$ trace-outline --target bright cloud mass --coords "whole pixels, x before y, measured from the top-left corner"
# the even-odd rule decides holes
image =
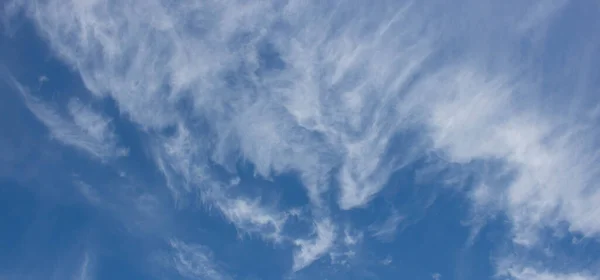
[[[591,280],[600,278],[600,66],[600,4],[593,1],[554,0],[540,1],[365,1],[121,0],[9,0],[1,3],[0,78],[2,122],[0,181],[0,279],[436,279]]]

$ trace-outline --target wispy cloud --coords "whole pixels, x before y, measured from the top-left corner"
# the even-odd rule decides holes
[[[13,79],[12,84],[20,93],[23,97],[27,106],[34,116],[48,128],[53,139],[57,140],[66,145],[71,146],[87,153],[101,160],[127,155],[128,149],[119,146],[117,142],[117,138],[110,126],[110,119],[95,111],[88,106],[86,106],[76,99],[71,99],[68,105],[68,115],[61,114],[57,107],[45,103],[29,93],[28,89]]]
[[[344,231],[344,237],[343,241],[345,245],[350,246],[355,245],[361,242],[363,238],[364,237],[362,232],[353,231],[353,230],[346,228]]]
[[[578,272],[569,273],[553,272],[545,270],[541,271],[535,269],[531,267],[511,267],[506,269],[500,276],[503,276],[509,277],[509,279],[518,280],[591,280],[600,279],[599,277],[588,273]]]
[[[508,186],[494,185],[494,191],[503,189],[496,202],[506,201],[504,206],[514,222],[515,241],[522,244],[532,244],[536,242],[537,230],[544,227],[555,227],[562,221],[569,222],[571,230],[594,236],[600,232],[600,223],[590,223],[592,215],[600,210],[597,203],[600,193],[594,190],[594,182],[598,175],[598,154],[593,151],[593,140],[596,136],[592,129],[592,124],[583,120],[559,120],[554,117],[541,115],[533,111],[525,111],[514,108],[510,103],[519,86],[505,82],[500,78],[481,77],[471,72],[455,74],[455,69],[452,74],[446,73],[439,78],[453,80],[444,83],[443,98],[438,102],[431,103],[432,109],[431,125],[435,130],[433,137],[435,147],[447,155],[450,160],[465,163],[473,160],[500,159],[506,163],[505,168],[517,173]],[[491,201],[487,194],[490,186],[482,185],[473,197],[476,203],[485,204]],[[460,90],[465,87],[474,88],[470,91]],[[428,87],[422,90],[440,90]],[[491,88],[494,94],[486,94]]]
[[[71,99],[68,104],[68,110],[70,115],[73,119],[74,124],[92,141],[103,144],[106,146],[111,147],[116,156],[121,156],[127,155],[128,151],[124,148],[117,148],[116,137],[111,127],[111,119],[97,112],[90,107],[83,104],[77,99]]]
[[[79,270],[73,278],[73,280],[91,280],[95,279],[92,272],[93,263],[90,254],[86,252],[83,257]]]
[[[239,154],[254,163],[260,175],[267,177],[273,172],[299,171],[312,200],[318,204],[320,194],[327,189],[331,174],[339,179],[341,190],[340,205],[346,209],[363,205],[382,188],[392,171],[411,159],[410,151],[388,159],[385,154],[403,119],[394,109],[398,97],[394,93],[418,71],[419,65],[429,54],[426,36],[404,41],[402,36],[388,37],[390,30],[399,26],[412,26],[406,7],[380,17],[386,20],[374,29],[376,36],[367,38],[357,32],[369,23],[358,22],[338,32],[323,29],[323,34],[310,34],[311,30],[345,21],[342,11],[333,11],[316,21],[304,21],[303,15],[313,14],[312,7],[298,7],[302,13],[289,13],[298,3],[292,2],[276,11],[268,2],[259,2],[243,9],[234,0],[230,3],[210,2],[201,5],[187,2],[166,7],[157,2],[131,3],[100,5],[93,1],[59,3],[52,2],[39,3],[26,8],[59,55],[78,68],[86,85],[94,94],[110,94],[133,120],[145,127],[162,127],[178,124],[181,113],[177,109],[188,98],[196,114],[205,115],[210,128],[214,129],[213,138],[203,140],[215,147],[211,158],[222,164]],[[283,71],[267,71],[260,47],[266,43],[273,45],[284,64]],[[293,37],[280,35],[271,24],[284,16],[296,29]],[[322,82],[333,91],[329,98],[321,98],[316,86]],[[129,7],[143,5],[153,17],[139,16]],[[228,73],[235,73],[241,64],[243,81],[227,81]],[[243,39],[243,32],[251,34],[249,42],[233,46],[229,42]],[[324,77],[318,76],[324,71],[304,63],[315,59],[326,71]],[[262,84],[266,88],[257,93],[247,83]],[[269,16],[256,12],[264,10],[275,12]],[[335,36],[325,41],[325,32],[331,32]],[[272,28],[269,38],[260,35]],[[191,24],[187,21],[200,18],[200,22]],[[340,171],[333,175],[333,170],[341,165]],[[360,77],[356,82],[350,82],[353,76]],[[265,74],[256,77],[256,69]],[[169,37],[173,40],[162,40],[157,37]],[[198,17],[209,13],[212,17]],[[243,91],[246,97],[238,98]]]
[[[185,243],[179,240],[174,239],[169,242],[173,250],[172,263],[177,271],[180,275],[189,279],[196,279],[219,280],[232,279],[217,266],[213,260],[213,256],[209,249],[201,245]]]
[[[329,251],[333,245],[336,237],[336,227],[328,220],[324,220],[315,223],[314,228],[314,238],[304,240],[300,239],[295,241],[295,244],[299,247],[294,255],[293,271],[297,271],[309,265],[316,260]]]
[[[397,232],[397,228],[404,219],[404,216],[399,213],[395,210],[392,213],[383,223],[371,225],[372,236],[382,241],[387,242],[393,241],[394,238]]]
[[[282,230],[287,218],[287,215],[276,210],[271,210],[261,205],[258,200],[250,200],[242,198],[235,198],[233,199],[221,199],[217,200],[216,204],[225,217],[234,224],[237,228],[246,233],[257,233],[266,238],[278,242],[282,241]]]
[[[431,152],[451,163],[466,166],[477,161],[496,162],[515,177],[504,181],[478,172],[482,184],[470,193],[476,211],[502,211],[510,218],[514,243],[535,246],[539,240],[538,230],[567,224],[570,231],[590,236],[600,235],[600,201],[596,122],[587,112],[596,109],[595,88],[588,70],[594,63],[571,59],[557,69],[578,69],[572,73],[550,73],[533,62],[541,58],[521,59],[528,32],[539,29],[566,4],[562,2],[527,1],[505,6],[496,1],[466,1],[459,6],[441,1],[393,1],[376,4],[358,1],[289,1],[285,3],[233,1],[179,1],[167,5],[162,1],[127,0],[110,2],[73,0],[69,1],[24,1],[22,6],[58,56],[78,70],[87,88],[97,96],[110,96],[133,122],[155,133],[156,161],[177,198],[197,188],[208,194],[218,180],[210,166],[217,165],[233,176],[238,160],[252,162],[257,174],[265,179],[284,172],[297,174],[306,190],[315,223],[315,239],[297,240],[293,271],[306,267],[333,246],[337,228],[327,209],[335,207],[345,210],[366,206],[384,187],[393,173]],[[52,132],[56,139],[100,157],[119,155],[105,117],[74,101],[69,106],[71,122],[47,105],[26,94],[29,108]],[[285,210],[264,208],[255,200],[218,195],[210,197],[227,219],[245,231],[284,235]],[[595,49],[599,40],[589,40],[586,46],[575,45],[565,56]],[[338,193],[337,205],[328,205],[323,198],[325,193]],[[392,232],[398,220],[390,220],[381,233]],[[551,86],[560,77],[565,87]],[[175,133],[159,133],[176,127]]]

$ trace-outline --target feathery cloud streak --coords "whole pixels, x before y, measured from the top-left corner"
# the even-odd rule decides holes
[[[71,99],[67,106],[68,114],[61,114],[56,107],[46,103],[38,98],[30,94],[29,90],[13,79],[11,79],[11,84],[23,97],[26,105],[33,115],[48,128],[53,139],[55,139],[66,145],[71,146],[88,153],[96,158],[104,161],[108,159],[128,155],[128,149],[120,146],[118,143],[118,139],[110,125],[111,119],[95,111],[90,107],[83,104],[78,99]]]

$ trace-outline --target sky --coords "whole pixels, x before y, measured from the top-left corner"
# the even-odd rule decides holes
[[[334,1],[292,0],[3,0],[0,8],[0,280],[25,279],[73,280],[132,279],[255,280],[283,279],[600,280],[600,34],[600,2],[591,0]]]

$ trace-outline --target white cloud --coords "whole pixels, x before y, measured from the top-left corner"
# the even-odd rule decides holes
[[[95,279],[93,275],[92,274],[92,268],[93,266],[91,257],[89,253],[85,253],[78,272],[76,274],[72,279],[75,280],[91,280]]]
[[[361,242],[363,238],[363,236],[362,232],[360,232],[354,231],[348,228],[347,227],[344,231],[344,244],[347,246],[352,246],[357,244]]]
[[[49,78],[47,76],[43,75],[39,77],[38,80],[38,81],[40,85],[44,83],[49,81]]]
[[[329,257],[332,265],[340,265],[348,267],[357,262],[360,262],[361,253],[363,244],[364,236],[363,232],[346,226],[343,232],[343,239],[339,240],[337,238],[337,234],[334,240],[335,244],[332,245],[330,249],[328,249],[329,253]]]
[[[400,224],[404,219],[404,216],[394,210],[392,213],[383,223],[371,225],[372,235],[376,238],[382,241],[387,242],[393,241],[397,231],[397,229]]]
[[[195,188],[212,190],[210,164],[216,164],[233,173],[238,159],[253,163],[257,174],[267,178],[282,172],[292,172],[301,178],[314,209],[327,208],[321,194],[332,190],[332,178],[339,190],[338,206],[345,210],[366,206],[388,181],[392,173],[429,152],[440,154],[451,163],[467,165],[475,161],[495,161],[516,174],[509,182],[483,184],[470,193],[477,210],[486,211],[492,202],[495,210],[505,212],[512,223],[515,242],[533,247],[538,241],[538,230],[567,223],[570,231],[590,236],[600,235],[600,193],[597,186],[599,164],[594,121],[582,117],[577,111],[588,111],[577,104],[597,102],[586,96],[572,97],[570,89],[555,89],[561,93],[553,95],[538,83],[539,66],[520,60],[524,31],[542,25],[562,8],[563,2],[528,1],[498,9],[499,1],[476,1],[454,6],[443,1],[404,3],[394,2],[387,6],[358,1],[348,5],[336,5],[326,1],[290,1],[280,6],[266,1],[181,1],[165,6],[163,1],[120,1],[74,0],[70,1],[24,1],[24,8],[57,54],[78,71],[92,94],[112,97],[131,120],[157,135],[156,161],[177,198]],[[103,118],[93,112],[72,110],[74,123],[67,122],[51,108],[30,98],[27,105],[52,131],[57,139],[99,156],[116,153]],[[211,197],[226,217],[243,230],[280,235],[286,211],[266,210],[255,201],[219,195]],[[302,269],[330,249],[336,236],[332,219],[316,222],[316,239],[296,241],[300,248],[294,255],[294,270]],[[272,45],[284,65],[282,69],[264,69],[269,62],[259,53],[266,42]],[[577,93],[595,90],[584,78],[564,81],[565,88],[577,88]],[[567,103],[569,98],[582,99],[572,105],[554,104],[547,99]],[[174,136],[157,133],[171,127],[178,127]],[[583,68],[575,60],[561,69]]]
[[[195,144],[194,140],[191,136],[189,131],[182,125],[177,125],[175,135],[168,137],[158,137],[156,146],[153,150],[155,163],[159,169],[167,179],[167,184],[177,202],[181,197],[181,192],[190,192],[190,185],[194,179],[198,176],[202,177],[201,169],[193,164],[194,156],[199,152],[199,145]],[[203,178],[198,179],[203,180]]]
[[[224,216],[235,225],[238,229],[248,233],[257,233],[266,238],[278,242],[282,241],[282,231],[288,215],[263,207],[258,200],[251,200],[239,197],[238,198],[228,199],[218,199],[215,203]]]
[[[217,280],[232,279],[215,264],[212,254],[209,249],[203,246],[195,244],[188,244],[176,239],[170,241],[170,244],[173,250],[172,263],[177,271],[180,275],[189,279],[196,279]]]
[[[329,251],[334,244],[336,232],[335,226],[328,220],[324,220],[315,223],[314,238],[305,240],[301,239],[295,241],[294,243],[299,247],[294,254],[293,271],[297,271],[302,269],[309,265]]]
[[[203,203],[216,209],[243,234],[256,234],[263,238],[276,242],[281,242],[283,238],[282,232],[288,217],[288,212],[279,209],[274,205],[265,205],[260,198],[252,198],[237,194],[235,188],[241,183],[237,177],[226,182],[222,182],[214,177],[210,172],[209,168],[205,166],[207,160],[197,156],[204,151],[195,141],[190,131],[180,125],[173,136],[161,139],[155,159],[158,167],[165,175],[169,187],[177,199],[190,192],[193,185],[200,190]]]
[[[325,40],[321,26],[328,26],[328,20],[345,21],[342,17],[324,15],[318,20],[305,22],[303,16],[313,14],[313,7],[308,6],[287,15],[297,3],[291,2],[277,12],[267,1],[249,5],[236,1],[197,2],[182,1],[176,5],[163,6],[159,1],[125,1],[103,6],[99,1],[51,2],[36,3],[25,8],[58,54],[78,69],[88,89],[98,95],[109,95],[116,100],[121,110],[143,127],[162,128],[172,125],[181,125],[179,108],[185,103],[194,110],[194,116],[204,116],[213,133],[203,137],[194,132],[190,137],[199,145],[213,145],[211,158],[224,166],[238,154],[254,163],[259,174],[268,178],[273,172],[298,171],[314,204],[320,204],[320,194],[329,189],[330,176],[339,178],[341,190],[340,205],[345,209],[363,205],[382,188],[390,174],[413,157],[406,153],[390,159],[384,155],[403,118],[394,112],[394,103],[399,100],[395,93],[419,70],[419,65],[429,54],[426,37],[404,40],[406,36],[413,36],[413,24],[406,9],[380,16],[386,21],[374,29],[374,37],[365,37],[357,32],[368,25],[365,21],[350,25],[335,37]],[[261,67],[258,51],[264,41],[270,41],[279,52],[286,66],[285,71],[272,71],[258,78],[254,72]],[[283,18],[295,27],[295,37],[283,36],[273,29],[272,22]],[[387,38],[392,27],[407,26],[407,33]],[[231,86],[226,76],[238,71],[244,79]],[[324,99],[318,85],[323,83],[331,91],[331,96]],[[306,64],[307,60],[320,63],[319,69]],[[250,84],[263,84],[258,93]],[[328,70],[320,78],[321,68]],[[315,43],[314,36],[323,38]],[[240,39],[240,45],[230,43]],[[339,165],[341,171],[333,173]]]
[[[380,262],[384,265],[390,265],[393,261],[392,257],[390,256],[388,256]]]
[[[516,266],[507,268],[498,276],[504,276],[514,280],[592,280],[599,279],[598,277],[591,274],[582,272],[565,273],[546,271],[548,270],[540,271],[535,269],[531,267],[522,267]]]
[[[96,112],[89,107],[84,105],[76,99],[72,99],[68,105],[68,109],[70,117],[64,116],[53,106],[45,103],[39,99],[31,95],[25,87],[13,80],[12,84],[22,95],[28,108],[38,120],[44,124],[49,130],[53,139],[57,140],[66,145],[72,146],[80,150],[84,151],[101,160],[127,155],[128,149],[120,147],[117,142],[117,138],[110,126],[110,119]]]
[[[69,113],[73,119],[75,125],[85,134],[96,142],[101,143],[108,143],[113,144],[115,136],[110,127],[111,119],[108,118],[96,112],[88,106],[86,106],[76,99],[71,99],[68,104],[68,109]]]
[[[74,184],[84,197],[92,204],[93,204],[97,205],[101,203],[101,199],[95,188],[90,185],[87,183],[80,180],[77,180],[73,182]]]
[[[594,182],[598,175],[598,154],[593,151],[594,132],[590,123],[567,119],[559,120],[551,116],[542,115],[534,111],[518,109],[510,105],[521,84],[511,84],[501,78],[486,77],[472,72],[461,72],[456,69],[450,69],[438,78],[443,89],[434,84],[426,85],[424,92],[437,92],[444,98],[432,103],[430,123],[433,129],[434,148],[444,152],[450,161],[465,163],[474,160],[500,160],[517,173],[515,178],[505,186],[497,185],[493,187],[497,195],[495,202],[505,201],[504,208],[511,217],[514,227],[515,241],[521,244],[535,244],[538,230],[544,227],[556,227],[561,222],[568,222],[571,231],[581,232],[587,235],[597,235],[600,231],[600,223],[594,223],[592,218],[600,209],[600,195]],[[489,186],[481,185],[472,197],[479,204],[490,204]]]

